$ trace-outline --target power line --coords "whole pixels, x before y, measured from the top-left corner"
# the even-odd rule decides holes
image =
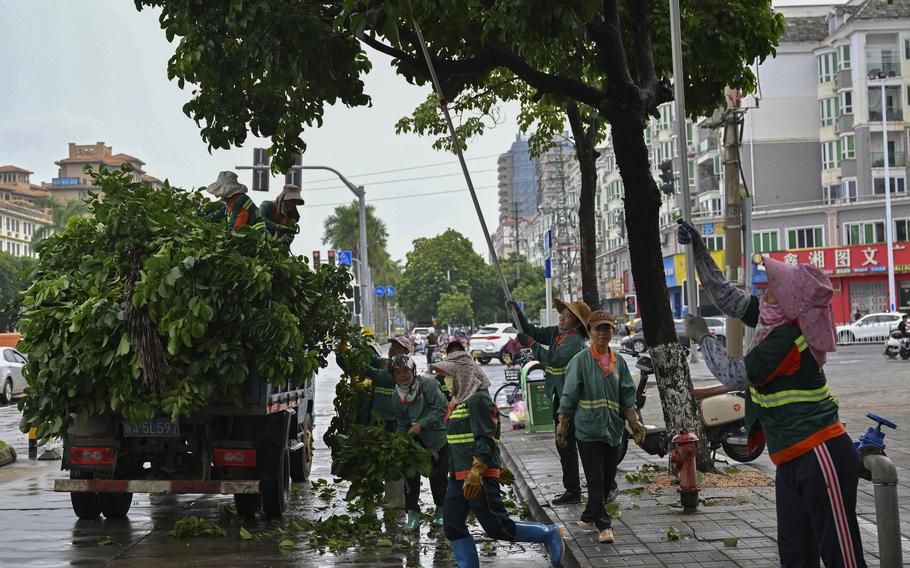
[[[380,201],[407,199],[419,198],[424,197],[467,192],[467,189],[460,189],[456,190],[449,190],[416,194],[394,196],[381,198],[370,199],[366,200],[368,204]],[[322,203],[304,206],[308,209],[316,208],[333,207],[350,204],[350,202],[340,202],[336,203]],[[474,188],[480,190],[498,188],[498,184]]]
[[[357,174],[347,177],[354,178],[367,177],[372,176],[414,170],[447,165],[452,165],[453,163],[450,159],[449,161],[409,167]],[[493,157],[497,157],[502,154],[491,154],[469,158],[465,161],[471,161],[483,159],[487,159]],[[316,183],[332,181],[337,181],[337,178],[319,178],[321,179],[311,180],[311,183]]]
[[[424,176],[372,182],[367,182],[370,187],[379,185],[424,180],[450,177],[463,176],[461,172],[449,174],[441,174],[429,176]],[[345,189],[346,187],[340,184],[313,188],[303,188],[303,192],[311,192],[331,190],[342,188]],[[498,168],[489,168],[491,169],[477,170],[471,173],[486,173],[498,171]]]

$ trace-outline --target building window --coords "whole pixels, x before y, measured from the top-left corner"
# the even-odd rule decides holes
[[[906,193],[906,183],[904,178],[899,176],[890,176],[889,178],[890,184],[889,184],[892,194],[902,194]],[[877,195],[884,195],[884,178],[873,178],[873,192]]]
[[[909,39],[904,40],[905,59],[906,59],[910,60],[910,39]]]
[[[852,90],[845,90],[840,93],[840,103],[839,116],[853,113],[852,100]]]
[[[831,141],[822,143],[823,155],[823,169],[833,169],[838,167],[840,156],[840,141]]]
[[[880,243],[884,242],[885,238],[885,226],[883,222],[865,222],[861,223],[844,223],[844,245],[856,245]]]
[[[895,237],[894,237],[896,241],[906,241],[910,240],[910,219],[899,219],[895,221]]]
[[[753,240],[753,253],[765,253],[779,250],[779,245],[778,241],[779,237],[779,233],[776,229],[771,231],[753,232],[752,236]]]
[[[837,55],[838,63],[838,69],[845,70],[851,68],[851,58],[850,45],[842,45],[838,47]]]
[[[819,83],[825,83],[833,80],[836,67],[836,54],[832,52],[821,55],[817,57],[818,63],[818,77]]]
[[[829,98],[823,99],[820,102],[821,125],[823,126],[832,125],[837,116],[838,105],[837,102],[837,98],[833,97]]]
[[[823,227],[807,227],[803,228],[787,229],[787,249],[797,249],[819,247],[824,246],[823,231]]]
[[[842,152],[842,159],[851,159],[855,158],[855,138],[853,134],[852,134],[842,136],[840,140],[840,144]]]
[[[715,235],[715,236],[703,236],[706,246],[709,251],[722,251],[724,248],[724,237]]]

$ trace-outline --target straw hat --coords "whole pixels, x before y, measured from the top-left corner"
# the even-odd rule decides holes
[[[561,315],[567,308],[578,320],[580,325],[584,326],[591,314],[591,308],[582,300],[578,300],[568,304],[558,298],[553,300],[557,310]]]
[[[286,184],[283,188],[282,192],[279,196],[277,201],[280,203],[295,203],[299,205],[304,205],[304,200],[302,197],[301,191],[299,187],[293,184]]]
[[[209,185],[206,189],[209,193],[216,197],[223,199],[229,198],[238,193],[247,193],[248,189],[245,185],[241,184],[238,180],[237,174],[230,171],[221,171],[216,181]]]

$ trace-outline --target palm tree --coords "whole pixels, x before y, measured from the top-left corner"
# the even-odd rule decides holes
[[[69,220],[73,217],[83,216],[87,211],[87,204],[83,201],[78,199],[61,201],[51,198],[45,198],[36,202],[37,206],[44,209],[51,219],[51,225],[44,226],[34,233],[32,237],[32,245],[64,229]]]
[[[397,284],[401,269],[399,263],[392,261],[387,250],[388,232],[385,223],[375,215],[375,208],[371,205],[367,205],[366,217],[367,227],[367,244],[373,282],[385,284]],[[333,214],[326,219],[324,225],[324,234],[322,242],[331,246],[337,250],[359,251],[359,205],[357,201],[353,201],[350,205],[344,205],[336,207]]]

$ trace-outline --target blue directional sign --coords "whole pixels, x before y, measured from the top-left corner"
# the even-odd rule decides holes
[[[524,309],[524,302],[522,301],[518,301],[519,308],[523,313]]]
[[[379,297],[383,297],[385,294],[385,287],[381,286],[376,286],[374,291],[376,296]]]
[[[385,294],[387,297],[391,297],[395,296],[396,293],[396,289],[392,286],[387,286],[385,289]]]
[[[350,267],[352,266],[352,251],[339,251],[337,254],[337,261],[339,265],[344,265]]]

